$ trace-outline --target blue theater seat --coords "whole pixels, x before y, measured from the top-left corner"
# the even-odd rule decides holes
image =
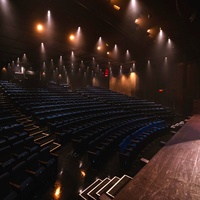
[[[46,168],[48,172],[46,173],[49,173],[53,175],[54,174],[57,172],[58,158],[56,155],[50,153],[50,148],[51,147],[47,146],[43,148],[42,148],[39,153],[39,161],[41,165],[45,166],[45,168]]]
[[[29,156],[29,152],[25,150],[27,149],[24,148],[24,142],[25,141],[21,140],[17,142],[12,145],[12,153],[15,158],[17,158],[19,162],[23,161],[24,160]]]
[[[11,172],[11,181],[10,183],[18,193],[20,197],[20,199],[26,199],[31,196],[32,191],[35,189],[35,184],[34,179],[30,176],[26,170],[26,162],[24,161],[14,167]]]
[[[35,153],[39,151],[40,150],[40,146],[34,142],[34,140],[33,136],[31,136],[27,137],[24,141],[24,147],[28,152],[32,154],[33,153]]]
[[[15,165],[16,161],[17,160],[13,158],[11,148],[10,146],[7,146],[0,149],[0,173],[3,173],[8,171],[12,169],[11,168]]]
[[[43,183],[44,183],[45,178],[46,174],[46,170],[44,166],[42,166],[39,162],[39,155],[36,153],[31,156],[27,158],[27,169],[26,171],[32,176],[36,179],[37,185],[39,184],[39,185]]]
[[[12,188],[9,182],[10,182],[10,175],[8,172],[3,174],[0,177],[0,199],[3,200],[13,200],[17,199],[17,194]]]

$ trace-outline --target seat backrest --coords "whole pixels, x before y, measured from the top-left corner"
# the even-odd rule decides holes
[[[17,182],[17,184],[21,182],[21,180],[23,180],[26,176],[26,170],[25,172],[26,168],[26,163],[27,162],[23,161],[22,162],[15,166],[12,170],[12,179],[16,184]]]
[[[11,157],[11,147],[10,146],[6,146],[0,149],[0,162],[3,162],[7,160]]]
[[[34,143],[34,139],[33,136],[31,136],[27,137],[24,141],[25,142],[25,146],[29,146],[33,144]]]
[[[39,158],[41,159],[41,160],[49,158],[50,152],[50,147],[48,146],[45,147],[40,150]]]
[[[23,149],[24,147],[24,141],[22,140],[19,141],[14,143],[13,145],[13,149],[14,151],[19,149]]]
[[[0,176],[0,184],[1,196],[0,196],[1,198],[7,195],[8,193],[9,195],[10,189],[11,189],[9,184],[10,180],[10,174],[7,172],[3,174]]]
[[[39,158],[39,154],[37,153],[35,153],[28,158],[27,159],[27,169],[31,170],[35,170],[34,169],[39,167],[39,161],[38,163]]]

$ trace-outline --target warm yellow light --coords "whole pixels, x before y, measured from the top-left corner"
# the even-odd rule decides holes
[[[82,169],[81,171],[81,175],[83,178],[87,175],[86,174]]]
[[[116,5],[113,5],[113,8],[116,10],[120,10],[120,7]]]
[[[135,22],[137,25],[139,23],[139,19],[136,19]]]
[[[72,33],[69,37],[69,38],[72,42],[75,38],[75,37]]]
[[[61,194],[61,188],[62,187],[58,186],[55,191],[54,196],[55,199],[59,199]]]
[[[111,54],[109,53],[111,52],[107,52],[107,55]]]
[[[55,186],[55,190],[53,192],[53,196],[55,200],[56,200],[60,199],[62,190],[61,189],[61,183],[58,181],[56,181]]]
[[[43,32],[43,25],[42,24],[38,24],[37,26],[37,30],[41,32],[42,30]]]
[[[101,47],[99,46],[98,45],[97,50],[101,50]]]

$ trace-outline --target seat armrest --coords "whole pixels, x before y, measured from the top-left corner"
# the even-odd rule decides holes
[[[20,187],[20,186],[12,182],[9,182],[9,184],[15,188],[19,189]]]

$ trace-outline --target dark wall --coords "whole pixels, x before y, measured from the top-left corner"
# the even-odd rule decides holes
[[[119,75],[115,77],[110,76],[109,81],[109,89],[131,96],[134,96],[152,101],[163,104],[163,105],[171,108],[185,115],[189,115],[193,113],[193,101],[200,98],[200,67],[199,62],[195,61],[189,62],[182,62],[176,63],[170,62],[162,64],[155,63],[151,63],[151,65],[145,67],[141,70],[136,71],[133,75]],[[99,82],[97,86],[101,86],[101,82]]]

